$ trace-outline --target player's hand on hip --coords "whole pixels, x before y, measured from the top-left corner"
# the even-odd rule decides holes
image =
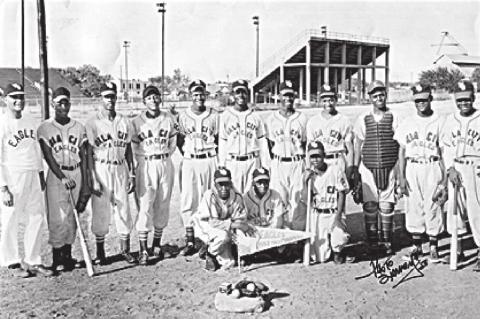
[[[135,176],[130,176],[128,182],[128,193],[132,193],[135,189],[135,182],[136,184]]]
[[[12,207],[14,204],[14,200],[13,195],[8,188],[9,187],[6,187],[1,190],[2,201],[4,205],[8,207]]]
[[[61,179],[62,184],[64,185],[67,190],[70,190],[75,188],[76,186],[76,184],[74,180],[70,178],[66,177],[65,177]]]
[[[91,191],[91,193],[99,197],[101,196],[103,192],[101,184],[94,178],[92,182]]]

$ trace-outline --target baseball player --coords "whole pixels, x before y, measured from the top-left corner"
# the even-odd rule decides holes
[[[213,188],[213,175],[216,169],[219,119],[218,113],[211,108],[207,109],[205,105],[206,95],[206,84],[200,80],[195,80],[189,86],[189,90],[193,102],[191,107],[180,114],[179,119],[179,136],[177,140],[177,144],[180,151],[183,155],[183,159],[180,168],[181,213],[181,215],[186,232],[186,246],[180,251],[180,255],[187,256],[195,253],[194,240],[195,237],[191,219],[192,214],[196,213],[202,195],[209,189]]]
[[[480,182],[479,174],[480,152],[480,111],[473,107],[475,99],[475,90],[473,84],[469,81],[463,80],[456,85],[454,93],[455,102],[459,111],[447,116],[444,124],[441,140],[443,147],[445,166],[448,170],[448,177],[451,182],[448,186],[449,198],[447,212],[447,231],[451,233],[453,225],[452,217],[453,207],[453,199],[454,189],[452,184],[459,186],[458,207],[459,211],[457,223],[459,237],[467,232],[464,220],[468,217],[468,221],[470,226],[475,244],[480,248],[480,216],[478,213],[480,210],[478,186]],[[474,271],[480,271],[480,252],[475,266]],[[459,242],[459,260],[463,259],[462,245]]]
[[[322,143],[313,141],[307,145],[307,156],[311,167],[304,172],[303,179],[305,181],[302,193],[302,200],[306,203],[308,196],[308,183],[311,183],[312,199],[311,205],[312,211],[307,213],[311,215],[310,222],[310,228],[315,234],[310,257],[315,261],[323,263],[329,261],[332,250],[335,264],[345,263],[346,258],[343,248],[348,242],[350,236],[346,231],[346,218],[344,208],[344,204],[348,187],[346,176],[344,171],[340,166],[333,164],[328,164],[324,161],[325,157],[325,150]],[[354,261],[349,256],[349,262]]]
[[[283,228],[286,209],[283,201],[279,193],[275,190],[270,188],[270,175],[268,170],[264,168],[254,169],[252,185],[248,192],[245,193],[243,197],[247,211],[247,221],[256,226],[272,228]]]
[[[386,107],[387,94],[385,85],[381,81],[375,80],[368,86],[367,91],[373,106],[372,110],[359,116],[354,127],[355,140],[354,145],[354,179],[358,181],[358,173],[361,177],[363,204],[368,244],[372,254],[378,247],[379,240],[384,246],[386,255],[393,254],[392,242],[394,209],[396,201],[395,195],[396,181],[396,175],[395,170],[398,158],[399,144],[392,138],[398,125],[398,118]],[[377,219],[380,214],[380,220]]]
[[[128,193],[133,192],[135,185],[135,177],[131,144],[132,129],[128,119],[116,112],[115,107],[117,96],[117,88],[114,82],[108,82],[101,85],[100,89],[103,105],[101,109],[90,119],[85,123],[89,145],[87,153],[89,169],[91,167],[92,195],[92,231],[96,237],[97,257],[94,262],[102,265],[107,264],[104,247],[105,236],[108,234],[110,222],[112,215],[118,232],[120,236],[121,252],[124,259],[129,263],[136,263],[135,259],[130,253],[130,235],[132,223],[128,199]]]
[[[305,169],[305,163],[306,127],[307,119],[305,115],[294,108],[294,104],[295,92],[290,81],[280,83],[279,90],[281,97],[281,105],[279,110],[272,113],[266,121],[266,130],[269,148],[272,155],[271,168],[271,188],[279,192],[283,201],[288,207],[288,227],[292,229],[299,230],[305,229],[305,216],[302,215],[302,210],[298,208],[300,191],[302,188],[302,182],[299,177]]]
[[[232,186],[232,179],[230,171],[223,167],[219,167],[214,174],[214,187],[204,193],[198,209],[198,213],[193,216],[193,221],[197,229],[197,233],[202,240],[208,245],[206,257],[206,269],[210,271],[216,271],[220,265],[222,269],[227,269],[236,264],[232,254],[232,235],[235,230],[240,230],[244,232],[248,235],[252,235],[254,230],[246,221],[247,214],[242,197]]]
[[[25,104],[23,87],[17,83],[10,83],[3,89],[4,99],[7,106],[5,113],[0,116],[0,177],[1,211],[0,216],[1,222],[0,245],[0,266],[7,267],[15,276],[24,278],[33,275],[51,276],[53,272],[42,265],[41,260],[41,237],[46,225],[44,212],[45,206],[43,193],[45,186],[41,153],[37,138],[37,126],[34,120],[23,113]],[[25,217],[26,225],[24,231],[24,251],[23,266],[19,251],[18,239],[19,221]]]
[[[177,125],[174,119],[168,112],[160,110],[161,94],[156,86],[147,86],[142,93],[143,101],[147,109],[132,120],[132,134],[133,150],[137,164],[136,195],[139,211],[136,226],[139,236],[140,249],[139,264],[147,265],[149,257],[147,247],[148,232],[154,229],[154,235],[152,247],[154,256],[158,259],[163,259],[165,255],[161,248],[161,239],[164,229],[168,224],[171,196],[174,183],[174,167],[171,157],[176,147]]]
[[[232,90],[234,94],[235,104],[232,108],[227,108],[222,114],[220,118],[219,139],[219,164],[228,168],[233,174],[232,178],[234,187],[242,194],[247,191],[247,187],[251,185],[253,169],[263,166],[268,168],[270,163],[267,144],[265,136],[265,129],[264,124],[259,115],[248,108],[247,102],[248,98],[249,90],[247,82],[243,80],[237,80],[232,85]]]
[[[43,121],[38,130],[38,137],[45,160],[49,167],[46,182],[47,205],[49,236],[49,242],[52,247],[52,270],[70,270],[80,265],[71,256],[72,245],[75,240],[77,227],[70,198],[71,192],[74,202],[78,201],[77,210],[82,212],[86,207],[79,201],[80,193],[88,198],[89,191],[86,182],[87,171],[86,156],[86,145],[87,139],[85,127],[80,123],[72,119],[68,116],[70,109],[70,91],[62,86],[53,91],[52,102],[56,117]]]
[[[417,112],[401,121],[393,137],[399,142],[399,179],[401,193],[406,196],[407,211],[405,215],[406,219],[406,229],[412,235],[413,246],[407,258],[417,258],[423,255],[422,244],[422,238],[425,232],[429,237],[431,262],[436,263],[441,261],[438,254],[438,236],[443,230],[442,203],[437,203],[438,191],[446,191],[444,187],[446,180],[446,175],[441,155],[439,139],[444,119],[432,110],[431,106],[432,96],[430,86],[418,84],[411,88]]]
[[[348,166],[349,174],[352,169],[353,161],[353,142],[354,138],[352,125],[349,119],[337,111],[336,107],[337,101],[337,93],[334,87],[325,84],[321,86],[319,98],[323,109],[320,113],[308,120],[306,128],[307,142],[318,141],[324,145],[325,151],[325,161],[330,164],[337,164],[344,172]]]

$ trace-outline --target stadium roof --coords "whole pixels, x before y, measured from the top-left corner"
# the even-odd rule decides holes
[[[460,65],[480,65],[480,56],[471,56],[463,54],[443,54],[445,55],[441,55],[439,58],[438,57],[434,63],[435,64],[439,61],[445,57],[446,58],[450,60],[453,64]]]

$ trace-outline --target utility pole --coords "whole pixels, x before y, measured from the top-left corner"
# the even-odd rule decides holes
[[[126,90],[125,88],[126,95],[126,99],[127,103],[129,102],[130,92],[128,76],[128,49],[130,45],[130,42],[125,40],[123,46],[125,50],[125,68],[126,86]]]
[[[165,58],[164,49],[164,42],[165,38],[164,34],[165,28],[165,15],[166,11],[165,6],[167,5],[163,2],[164,3],[157,3],[158,11],[160,13],[162,13],[162,28],[161,35],[162,39],[161,39],[162,59],[162,69],[161,94],[162,108],[164,105],[164,88],[165,90],[164,83],[165,85],[164,78],[165,78],[164,71]]]
[[[253,19],[253,23],[256,27],[256,70],[255,74],[257,78],[259,75],[259,17],[257,16],[255,16],[251,19]]]
[[[24,0],[22,0],[21,3],[21,73],[22,79],[21,84],[22,82],[22,86],[25,90],[25,15],[25,11]]]
[[[38,21],[39,51],[40,69],[41,73],[41,77],[40,81],[43,86],[42,91],[42,97],[43,103],[41,111],[42,119],[45,120],[49,118],[49,89],[48,80],[47,45],[46,28],[45,7],[44,0],[37,0]]]

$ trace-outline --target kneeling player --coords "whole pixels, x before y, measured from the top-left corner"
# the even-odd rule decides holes
[[[333,250],[335,263],[343,263],[347,259],[342,251],[351,236],[346,231],[346,217],[344,212],[346,192],[348,189],[348,185],[344,171],[337,165],[330,165],[325,162],[325,151],[322,142],[310,142],[307,147],[307,156],[312,167],[306,170],[303,177],[306,182],[302,194],[302,198],[307,201],[308,188],[307,184],[311,183],[311,204],[310,221],[310,230],[315,233],[311,255],[311,259],[322,263],[328,261]],[[349,262],[353,261],[352,257],[348,257]]]
[[[221,266],[223,270],[232,267],[235,263],[232,253],[232,239],[233,231],[238,229],[244,232],[248,235],[252,235],[254,231],[246,222],[247,214],[242,196],[234,190],[230,171],[223,167],[216,170],[214,174],[214,187],[205,193],[199,205],[198,213],[194,215],[193,219],[198,237],[208,244],[206,259],[206,269],[212,271],[217,270]]]

